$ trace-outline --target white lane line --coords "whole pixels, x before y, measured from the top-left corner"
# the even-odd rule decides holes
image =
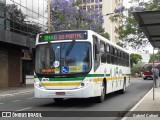
[[[12,93],[15,95],[20,95],[18,94],[24,95],[29,94],[33,92],[33,89],[32,91],[28,91],[22,92]]]
[[[0,99],[6,97],[11,97],[17,95],[24,95],[33,93],[33,90],[30,91],[20,92],[8,94],[4,94],[0,95]]]
[[[0,105],[4,104],[5,103],[0,103]]]
[[[15,100],[11,102],[17,102],[22,100]]]
[[[16,110],[17,111],[22,111],[27,110],[33,108],[31,107],[27,107],[27,108]]]
[[[27,98],[29,99],[33,99],[35,97],[30,97],[32,98]]]

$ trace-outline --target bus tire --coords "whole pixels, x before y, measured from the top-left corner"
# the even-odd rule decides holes
[[[62,103],[63,102],[63,98],[54,98],[54,101],[57,103]]]
[[[123,94],[126,92],[126,78],[124,78],[123,89],[120,90],[120,93]]]
[[[104,80],[102,83],[101,92],[101,96],[95,97],[95,102],[97,103],[101,103],[105,100],[106,92],[106,86]]]

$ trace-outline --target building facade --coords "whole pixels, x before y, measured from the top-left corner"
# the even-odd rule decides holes
[[[121,7],[119,6],[123,6],[123,0],[81,0],[82,4],[80,4],[80,9],[82,9],[87,10],[87,11],[91,9],[91,10],[98,9],[101,11],[102,15],[104,15],[104,22],[103,27],[105,30],[105,32],[109,33],[110,37],[110,40],[115,43],[119,42],[118,35],[117,33],[116,35],[115,29],[116,31],[116,27],[117,29],[119,25],[122,24],[122,21],[121,21],[117,23],[111,22],[111,20],[109,18],[113,15],[117,13],[114,13],[115,9]],[[74,0],[76,1],[78,0]],[[107,14],[109,15],[106,15]]]
[[[0,82],[0,88],[5,87],[14,87],[19,86],[23,84],[25,84],[25,75],[29,74],[33,75],[34,67],[34,52],[36,35],[41,32],[43,32],[47,30],[47,12],[46,14],[47,6],[47,0],[1,0],[0,3],[0,77],[1,75]]]

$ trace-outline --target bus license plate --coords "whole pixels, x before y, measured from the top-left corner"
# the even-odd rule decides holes
[[[65,95],[65,92],[56,92],[56,95]]]

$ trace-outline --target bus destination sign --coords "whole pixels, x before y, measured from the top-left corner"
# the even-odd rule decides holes
[[[82,40],[87,39],[87,31],[73,31],[75,32],[71,31],[73,32],[61,32],[53,33],[41,34],[39,37],[39,42],[53,41],[64,40],[74,40],[72,39],[77,40]]]

